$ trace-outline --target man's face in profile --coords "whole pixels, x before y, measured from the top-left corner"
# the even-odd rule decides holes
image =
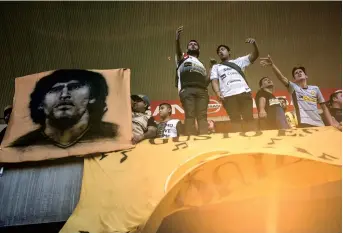
[[[45,96],[43,103],[44,112],[49,119],[55,120],[66,119],[70,119],[79,120],[87,110],[88,104],[94,102],[94,99],[90,100],[90,87],[75,80],[70,80],[72,81],[66,82],[56,83]]]

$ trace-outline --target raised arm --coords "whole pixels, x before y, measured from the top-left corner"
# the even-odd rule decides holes
[[[273,62],[269,54],[268,57],[264,58],[260,58],[260,64],[265,67],[266,66],[271,66],[273,71],[276,76],[284,85],[288,87],[289,83],[289,81],[281,72],[278,68]]]
[[[177,61],[179,62],[182,58],[182,52],[180,44],[180,35],[183,30],[183,26],[180,26],[176,31],[176,51]]]
[[[256,42],[255,39],[251,38],[247,38],[249,39],[246,39],[245,43],[248,43],[253,45],[253,49],[252,53],[249,54],[249,59],[251,63],[255,63],[254,62],[259,56],[259,50]]]

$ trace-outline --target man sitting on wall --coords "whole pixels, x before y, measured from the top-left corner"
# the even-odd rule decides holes
[[[135,144],[145,139],[154,138],[156,137],[157,127],[157,126],[154,119],[149,110],[150,105],[150,101],[148,97],[145,95],[132,95],[131,97],[132,111],[132,130],[133,132],[132,143]]]

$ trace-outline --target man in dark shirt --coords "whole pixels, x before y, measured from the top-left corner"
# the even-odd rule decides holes
[[[342,90],[337,90],[339,91],[336,91],[330,95],[330,101],[329,99],[330,108],[329,108],[331,115],[337,122],[341,124],[342,122]]]
[[[260,89],[257,93],[255,98],[256,106],[257,106],[260,125],[260,129],[262,130],[281,129],[285,129],[289,128],[285,115],[284,111],[281,106],[280,101],[272,94],[274,87],[272,80],[267,77],[263,77],[259,82]]]

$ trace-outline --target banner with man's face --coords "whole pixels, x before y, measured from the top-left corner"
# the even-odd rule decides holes
[[[6,133],[1,145],[0,162],[15,162],[30,161],[91,154],[113,151],[130,148],[131,131],[130,114],[130,70],[126,69],[106,70],[86,70],[67,69],[44,72],[15,79],[15,96],[13,106],[13,110]]]

